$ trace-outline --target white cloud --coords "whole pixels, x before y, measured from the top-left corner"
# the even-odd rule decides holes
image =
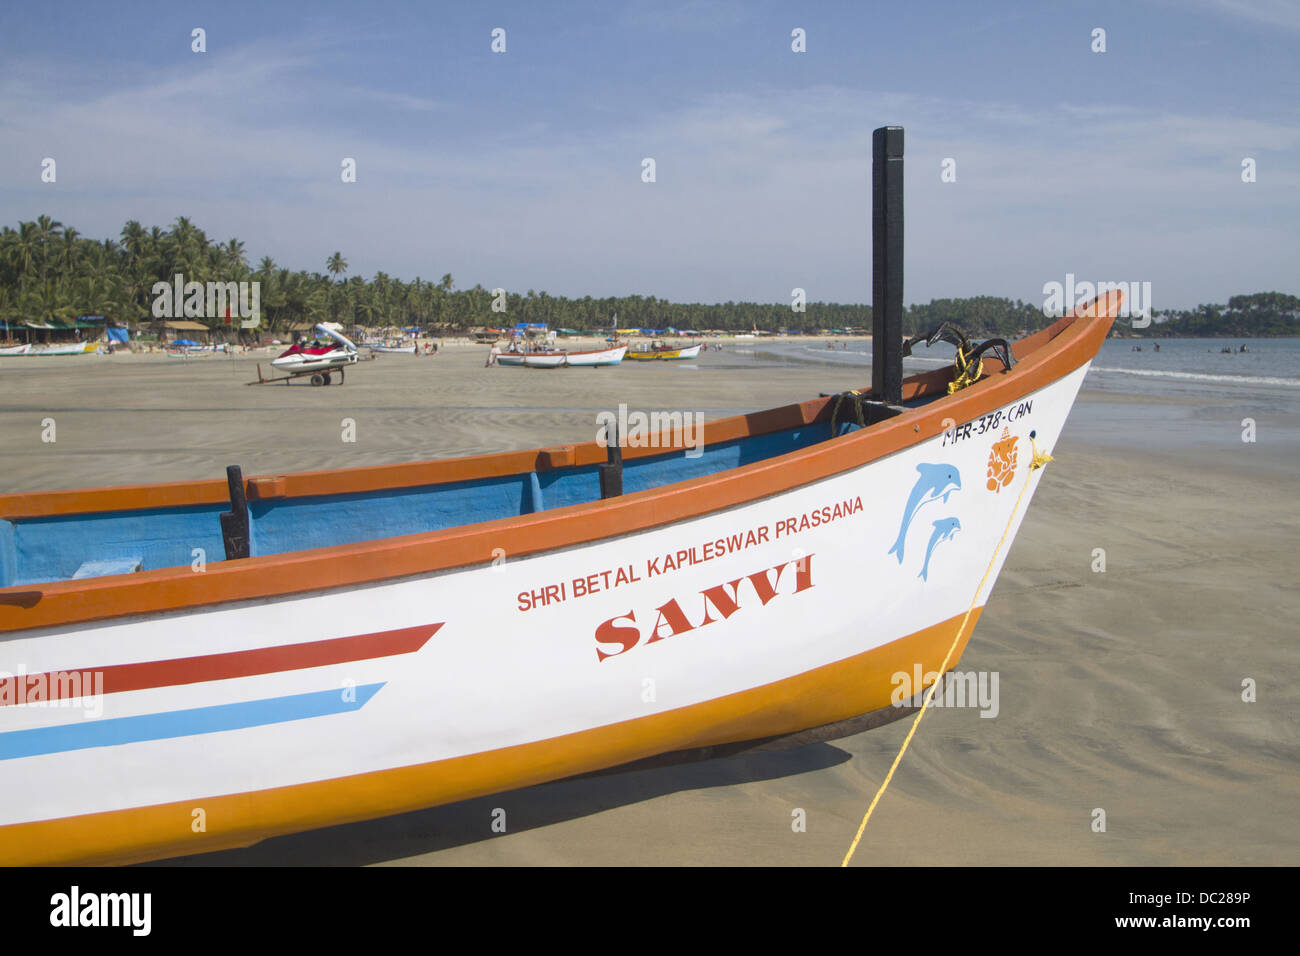
[[[436,276],[451,270],[459,283],[595,295],[637,292],[685,300],[753,299],[785,302],[796,285],[812,298],[864,302],[870,295],[869,197],[871,128],[887,120],[908,128],[907,300],[984,293],[1036,299],[1043,282],[1065,276],[1154,281],[1162,302],[1181,305],[1292,283],[1300,240],[1300,125],[1085,104],[1040,108],[825,87],[709,95],[636,121],[611,117],[600,129],[560,130],[541,125],[457,138],[454,108],[405,94],[356,89],[319,71],[313,50],[248,48],[231,60],[172,71],[151,83],[69,103],[23,78],[29,73],[11,63],[0,96],[8,107],[0,135],[0,164],[31,171],[31,185],[0,190],[4,222],[48,212],[92,236],[116,235],[127,218],[161,226],[187,214],[214,237],[240,236],[254,259],[267,254],[290,267],[320,270],[328,253],[341,249],[358,275]],[[357,119],[311,123],[303,104],[347,105],[368,120],[367,101],[399,111],[390,134],[371,134]],[[434,112],[440,117],[417,137],[399,112]],[[38,184],[40,156],[59,160],[58,186]],[[1238,165],[1249,154],[1260,163],[1260,182],[1241,184]],[[358,160],[358,183],[339,182],[342,157]],[[939,162],[957,159],[958,183],[939,183]],[[659,182],[641,183],[641,159],[655,157]]]

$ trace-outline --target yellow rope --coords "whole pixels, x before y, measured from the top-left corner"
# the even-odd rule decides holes
[[[950,395],[978,381],[982,374],[983,368],[981,359],[972,366],[963,348],[958,346],[955,364],[955,376],[948,386],[948,394]]]
[[[1032,473],[1055,459],[1049,454],[1038,450],[1031,432],[1032,459],[1025,480],[1002,535],[964,617],[939,669],[939,679],[932,683],[907,735],[886,776],[872,800],[841,865],[847,867],[855,852],[870,818],[900,763],[948,668],[949,662],[961,638],[999,553],[1010,531],[1014,518],[1020,507]]]

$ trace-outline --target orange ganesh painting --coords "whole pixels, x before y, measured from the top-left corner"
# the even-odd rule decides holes
[[[998,492],[1013,480],[1017,463],[1017,448],[1018,438],[1009,434],[1009,429],[1004,428],[1001,438],[993,444],[989,458],[987,476],[987,487],[989,491]]]

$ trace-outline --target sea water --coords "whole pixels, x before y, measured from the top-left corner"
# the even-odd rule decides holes
[[[1136,394],[1168,394],[1171,389],[1191,388],[1190,394],[1201,395],[1206,387],[1224,389],[1270,387],[1300,392],[1300,338],[1236,339],[1183,338],[1154,340],[1109,339],[1104,342],[1084,387]],[[832,349],[823,344],[790,340],[724,347],[723,353],[707,353],[711,361],[733,352],[797,363],[856,364],[870,365],[871,347],[867,340],[844,339]],[[951,364],[956,351],[945,342],[930,348],[919,344],[904,362],[909,373]],[[1237,351],[1244,345],[1247,352]]]
[[[1093,363],[1063,436],[1068,441],[1142,452],[1191,452],[1209,456],[1250,455],[1269,471],[1292,474],[1300,460],[1300,338],[1107,339]],[[707,355],[707,364],[778,363],[796,365],[861,365],[864,385],[870,381],[871,343],[861,339],[842,339],[828,349],[825,342],[806,342],[790,338],[724,346],[724,350]],[[951,365],[954,347],[941,342],[931,349],[920,344],[904,362],[905,375]]]

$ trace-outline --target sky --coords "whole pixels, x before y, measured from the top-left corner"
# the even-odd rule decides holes
[[[241,238],[253,263],[269,255],[281,266],[323,272],[330,253],[342,251],[351,275],[433,279],[565,296],[652,295],[681,302],[790,301],[796,287],[811,301],[870,302],[870,132],[894,124],[906,128],[906,302],[988,294],[1041,302],[1049,281],[1151,281],[1154,308],[1187,308],[1254,291],[1300,292],[1300,0],[1124,0],[1120,2],[922,2],[365,3],[235,3],[9,3],[0,8],[0,224],[49,215],[93,238],[118,237],[126,219],[165,227],[187,215],[213,239]],[[56,182],[40,181],[44,158],[56,159]],[[356,160],[356,182],[341,181],[343,159]],[[192,51],[194,28],[205,30],[206,53]],[[943,160],[954,160],[955,182],[942,182]],[[496,28],[505,31],[505,53],[491,50]],[[643,182],[644,159],[655,160],[655,182]],[[792,50],[794,29],[804,30],[806,52]],[[1254,160],[1255,182],[1242,182],[1245,159]],[[1093,52],[1097,28],[1105,31],[1105,52]]]

